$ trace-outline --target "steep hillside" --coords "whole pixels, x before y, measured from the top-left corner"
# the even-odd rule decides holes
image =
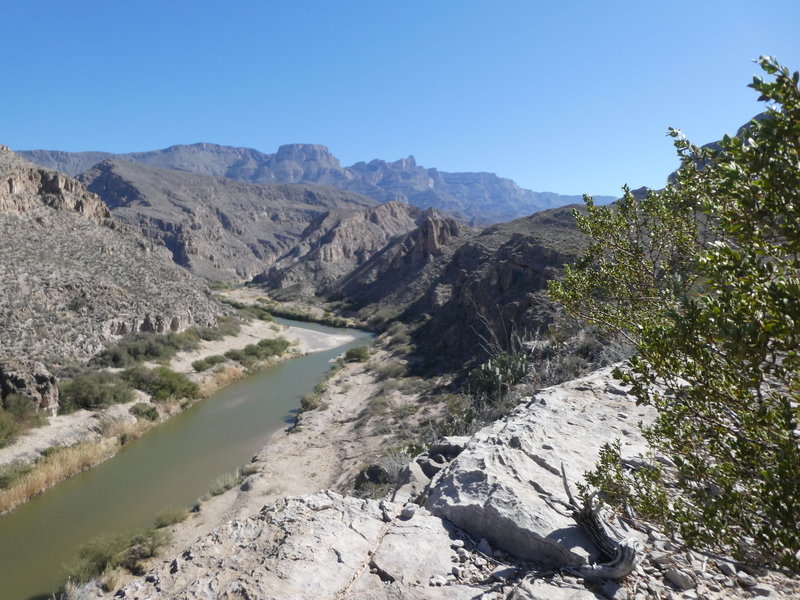
[[[477,358],[486,342],[508,349],[516,336],[524,338],[544,330],[554,317],[556,310],[546,294],[546,282],[558,275],[562,266],[576,257],[586,243],[575,227],[570,206],[541,212],[509,223],[494,225],[481,231],[460,226],[450,219],[432,215],[416,230],[392,243],[337,284],[323,291],[332,299],[344,300],[369,314],[378,311],[400,313],[403,321],[417,324],[412,336],[420,352],[428,356],[430,367],[447,368]]]
[[[408,232],[417,227],[423,217],[422,211],[409,205],[397,202],[390,202],[373,207],[354,211],[332,211],[319,216],[304,230],[300,242],[266,271],[253,280],[269,288],[273,297],[279,299],[311,296],[333,285],[384,248],[389,241]]]
[[[190,274],[171,262],[167,253],[114,220],[100,198],[89,192],[76,180],[27,162],[4,147],[0,147],[0,282],[0,360],[27,358],[55,364],[87,358],[96,352],[114,335],[137,331],[176,331],[195,323],[210,324],[225,310],[210,297],[206,288]]]
[[[535,192],[521,188],[511,180],[499,177],[492,173],[450,173],[417,165],[413,156],[391,162],[376,159],[369,162],[359,162],[349,167],[341,167],[340,162],[325,146],[312,144],[294,144],[281,146],[275,154],[267,154],[251,149],[202,143],[190,145],[178,145],[155,151],[114,155],[100,152],[73,153],[41,150],[23,151],[22,156],[43,165],[75,176],[102,160],[114,159],[170,169],[224,177],[251,183],[307,183],[329,185],[366,195],[380,202],[395,200],[406,202],[423,209],[432,208],[457,214],[462,220],[483,224],[508,221],[544,209],[581,201],[579,196],[564,196],[548,192]],[[614,198],[597,196],[598,204]]]
[[[106,160],[79,176],[89,190],[98,194],[111,209],[115,217],[139,230],[148,238],[168,248],[175,262],[204,277],[217,280],[245,280],[261,272],[277,258],[293,248],[310,222],[332,211],[368,207],[377,203],[366,197],[323,186],[277,184],[273,185],[248,184],[220,177],[183,172],[116,160]]]

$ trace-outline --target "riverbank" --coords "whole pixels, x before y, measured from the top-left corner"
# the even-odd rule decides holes
[[[138,419],[129,412],[135,403],[150,403],[148,395],[138,391],[136,399],[130,403],[114,405],[100,411],[81,410],[71,414],[51,417],[47,425],[27,432],[10,445],[0,450],[0,469],[7,471],[32,469],[0,493],[0,514],[8,512],[61,481],[99,464],[115,455],[126,442],[139,436],[183,410],[177,403],[160,406],[158,422]],[[272,358],[267,365],[299,355],[327,350],[345,344],[355,338],[348,334],[330,334],[292,326],[284,326],[271,322],[254,320],[243,324],[238,334],[214,341],[203,341],[198,349],[179,353],[170,361],[169,368],[187,375],[200,386],[202,397],[207,397],[222,387],[244,377],[246,373],[244,369],[228,365],[219,371],[196,373],[191,365],[194,361],[279,336],[284,337],[292,343],[290,350],[280,357]],[[81,447],[81,453],[66,450]]]

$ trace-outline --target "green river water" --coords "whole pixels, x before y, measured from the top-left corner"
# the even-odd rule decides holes
[[[0,518],[0,600],[46,599],[64,580],[63,567],[86,541],[100,534],[151,527],[156,515],[167,506],[189,506],[209,489],[216,478],[248,462],[275,431],[287,425],[302,396],[312,390],[317,381],[328,369],[331,360],[347,349],[369,342],[370,334],[347,329],[357,340],[334,349],[293,359],[259,372],[218,392],[127,445],[113,458],[93,469],[63,482],[15,511]],[[323,332],[340,334],[345,331],[312,324],[278,320],[282,323]]]

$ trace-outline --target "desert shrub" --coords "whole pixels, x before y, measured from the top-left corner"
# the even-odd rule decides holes
[[[0,410],[0,447],[4,447],[10,445],[16,438],[20,431],[20,427],[12,415],[3,410]]]
[[[227,473],[217,478],[212,484],[208,492],[213,496],[221,495],[221,494],[239,484],[242,480],[241,471],[238,469],[232,472]]]
[[[221,355],[213,355],[200,359],[193,362],[192,365],[193,369],[197,372],[201,372],[206,370],[217,364],[225,362],[226,358]]]
[[[369,357],[369,348],[366,346],[359,346],[361,347],[352,348],[346,351],[344,358],[345,362],[362,362],[366,361]]]
[[[61,412],[68,413],[80,409],[94,410],[114,404],[134,401],[135,396],[133,391],[126,381],[117,374],[100,371],[81,374],[68,381],[58,383]]]
[[[141,365],[129,368],[122,372],[122,378],[134,387],[148,393],[156,401],[164,401],[170,398],[179,399],[185,398],[192,399],[197,397],[199,393],[199,387],[184,374],[173,371],[167,367],[162,366],[151,370]]]
[[[66,567],[68,578],[74,582],[83,583],[100,576],[104,573],[118,567],[124,568],[135,575],[139,575],[143,572],[142,561],[155,555],[158,549],[168,542],[168,537],[162,532],[151,530],[131,535],[119,533],[101,535],[84,544],[78,551],[77,555]]]
[[[48,423],[47,417],[39,411],[35,401],[28,396],[21,394],[8,394],[3,400],[2,404],[7,413],[11,415],[23,429],[42,426]]]
[[[377,363],[369,363],[368,368],[376,374],[378,380],[382,381],[393,378],[399,378],[405,376],[408,371],[408,367],[403,363],[394,361],[394,362],[385,363],[381,364]]]
[[[241,349],[233,349],[226,352],[223,357],[239,362],[246,368],[250,368],[259,361],[264,360],[273,356],[282,354],[291,345],[289,341],[281,337],[262,340],[256,344],[251,344]]]
[[[237,335],[241,329],[241,325],[240,321],[237,317],[227,316],[219,319],[216,327],[205,327],[203,326],[195,328],[196,333],[199,338],[206,341],[215,341],[223,339],[225,337]]]
[[[163,334],[141,333],[128,336],[114,345],[99,353],[91,360],[91,364],[108,367],[126,367],[142,361],[166,361],[170,359],[179,351],[195,349],[199,346],[199,337],[196,331],[188,330],[180,334],[174,333]]]
[[[321,397],[320,394],[311,392],[313,393],[308,393],[302,396],[300,403],[300,407],[299,412],[305,412],[315,410],[322,407]]]
[[[159,414],[157,408],[150,404],[141,402],[135,404],[130,408],[129,412],[138,418],[142,418],[154,422],[159,420]]]

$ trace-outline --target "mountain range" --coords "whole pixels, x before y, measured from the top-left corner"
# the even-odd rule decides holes
[[[475,225],[483,225],[512,220],[544,209],[580,202],[581,196],[567,196],[549,192],[535,192],[521,188],[514,182],[491,173],[453,173],[418,166],[413,156],[390,162],[377,159],[344,167],[326,146],[314,144],[291,144],[282,146],[272,155],[254,149],[199,143],[188,145],[177,145],[154,151],[120,154],[101,152],[68,152],[48,150],[19,151],[20,155],[35,163],[75,176],[88,170],[104,160],[124,161],[175,170],[222,177],[248,183],[268,184],[279,183],[300,183],[326,185],[368,196],[379,202],[401,201],[423,209],[432,208],[451,213],[464,222]],[[612,197],[596,196],[596,203],[612,201]]]

